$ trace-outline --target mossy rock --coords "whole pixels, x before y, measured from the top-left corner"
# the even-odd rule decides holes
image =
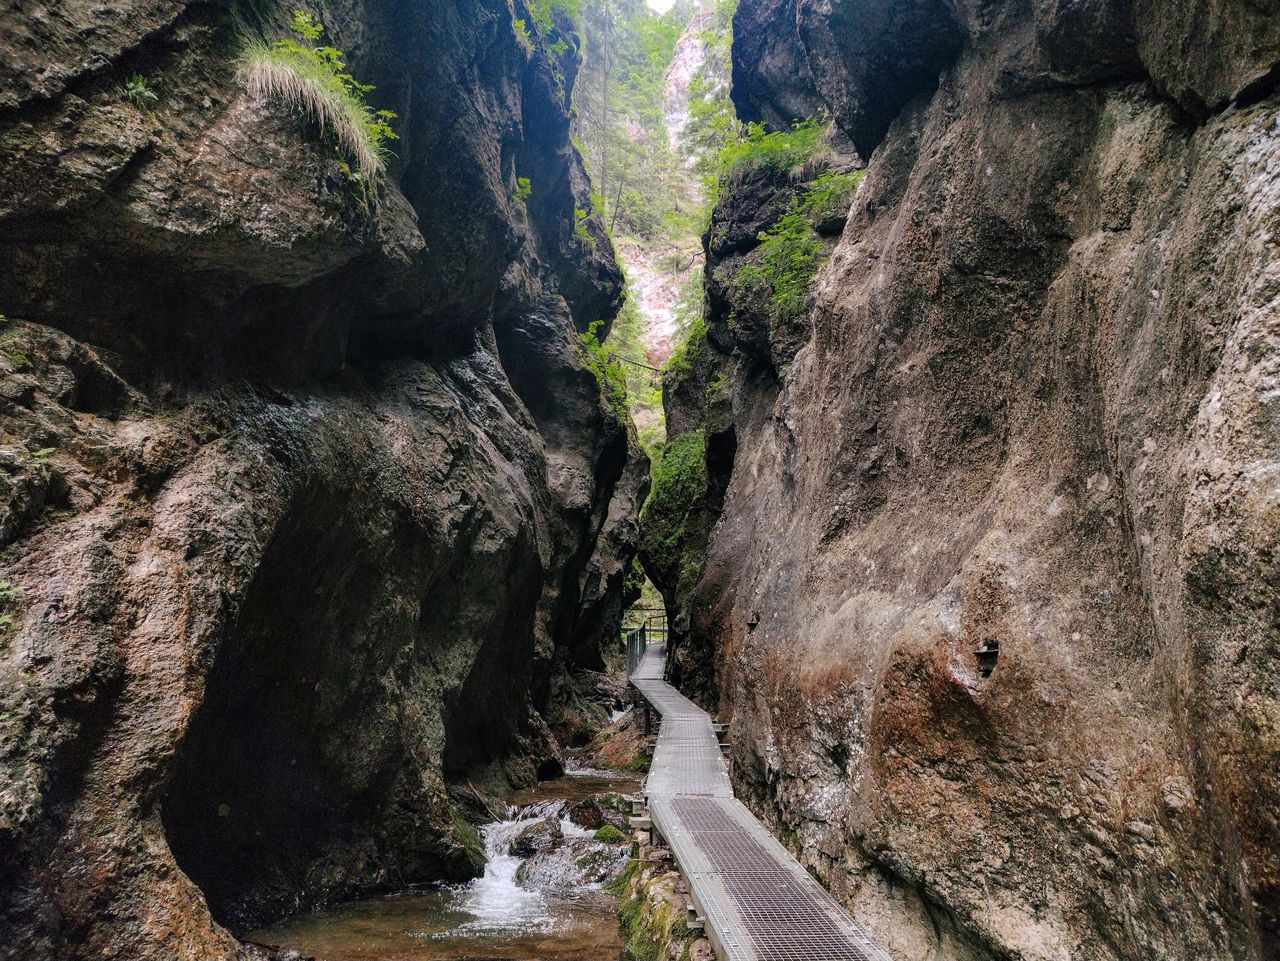
[[[674,588],[677,598],[682,598],[691,590],[699,574],[711,519],[704,507],[707,493],[706,450],[704,433],[699,429],[677,436],[667,441],[655,468],[652,494],[642,519],[641,550],[646,566],[665,591]]]
[[[594,840],[611,844],[625,844],[628,840],[627,836],[620,830],[616,827],[610,824],[605,824],[595,831],[593,838]]]

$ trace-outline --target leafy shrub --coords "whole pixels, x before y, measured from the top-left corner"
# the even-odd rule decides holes
[[[621,844],[626,843],[627,837],[624,833],[614,826],[610,824],[605,824],[594,832],[593,840],[611,844]]]
[[[579,335],[580,356],[584,365],[594,376],[610,406],[626,421],[628,399],[625,370],[622,363],[614,358],[611,352],[601,341],[598,333],[604,322],[598,319],[589,325],[587,332]]]
[[[851,197],[866,172],[862,170],[848,172],[826,171],[801,191],[788,210],[773,226],[758,234],[760,244],[756,262],[740,267],[732,283],[740,292],[762,293],[767,296],[767,311],[772,329],[795,327],[803,317],[807,304],[810,284],[823,260],[823,243],[813,226],[847,209]]]
[[[143,108],[158,101],[158,96],[150,87],[146,78],[140,74],[136,73],[127,79],[122,88],[123,97],[138,108]]]
[[[689,323],[688,332],[675,349],[664,366],[664,373],[676,379],[681,379],[691,373],[698,352],[706,339],[707,327],[705,317],[699,313],[692,316]]]
[[[777,170],[788,170],[816,155],[827,127],[814,118],[796,122],[790,131],[768,131],[762,123],[749,123],[742,137],[722,148],[719,157],[722,173],[727,176],[735,172],[742,172],[762,167]]]
[[[47,471],[48,467],[48,457],[55,452],[56,448],[48,447],[35,451],[32,455],[34,466],[41,472]]]
[[[827,170],[806,187],[798,207],[816,223],[847,212],[853,194],[865,175],[865,170],[845,171]]]
[[[532,38],[528,28],[525,18],[518,18],[513,21],[513,25],[517,36],[522,43],[527,46],[532,46]]]
[[[374,110],[364,99],[374,87],[359,82],[347,71],[342,51],[321,43],[325,27],[303,10],[294,10],[292,28],[297,37],[283,37],[271,43],[255,39],[246,44],[241,61],[249,93],[258,98],[277,98],[315,121],[322,131],[333,136],[342,150],[355,161],[361,174],[373,179],[383,170],[389,154],[387,142],[398,138],[390,122],[397,116],[389,110]]]
[[[734,285],[747,292],[760,292],[767,295],[767,311],[772,329],[793,325],[804,315],[810,283],[820,264],[823,245],[805,214],[793,208],[772,227],[758,235],[760,242],[758,262],[746,264],[739,269],[734,279]]]
[[[588,211],[575,205],[574,210],[574,216],[573,239],[583,246],[589,246],[592,242],[592,237],[586,225],[588,219],[590,215]]]
[[[562,12],[575,19],[580,15],[580,0],[530,0],[528,6],[534,22],[538,29],[539,33],[544,35],[554,29],[554,12]]]
[[[532,188],[530,179],[526,177],[517,177],[516,188],[512,195],[512,200],[516,202],[525,202],[532,193]]]

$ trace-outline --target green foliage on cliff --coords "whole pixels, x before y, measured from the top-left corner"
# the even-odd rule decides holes
[[[572,235],[574,240],[581,245],[589,247],[592,243],[592,237],[587,227],[587,223],[590,216],[589,212],[582,207],[574,206],[574,223]]]
[[[663,582],[675,584],[677,596],[683,596],[693,585],[700,571],[703,545],[708,532],[701,527],[703,504],[707,487],[704,433],[698,429],[668,439],[653,467],[653,487],[643,515],[641,549],[647,568],[658,572]]]
[[[807,215],[816,222],[847,212],[854,192],[865,176],[865,169],[849,171],[827,170],[807,186],[802,193],[798,206]]]
[[[241,65],[249,92],[256,97],[279,100],[311,119],[357,164],[360,174],[371,179],[381,173],[389,156],[388,141],[398,138],[391,124],[396,115],[388,110],[371,108],[365,98],[374,88],[358,81],[347,70],[342,51],[322,42],[325,27],[304,10],[294,10],[291,27],[295,36],[279,38],[271,43],[258,39],[247,42],[241,57]]]
[[[593,374],[604,396],[612,408],[625,420],[629,417],[626,375],[623,364],[613,356],[610,350],[600,339],[599,333],[604,321],[598,320],[590,324],[587,331],[579,335],[579,354],[585,368]]]
[[[707,328],[705,317],[700,312],[690,319],[686,333],[665,365],[664,372],[673,379],[680,379],[689,375],[692,371],[697,354],[706,338]]]
[[[761,123],[748,124],[742,136],[722,149],[719,158],[723,175],[743,172],[762,167],[778,170],[788,170],[813,157],[818,151],[827,127],[815,118],[796,122],[790,131],[770,131]]]
[[[758,292],[767,295],[767,310],[772,329],[793,326],[803,317],[809,293],[809,285],[821,262],[823,245],[805,214],[794,209],[782,217],[774,226],[759,234],[758,262],[743,265],[734,277],[732,286],[747,294]]]
[[[800,191],[787,212],[772,226],[758,235],[759,244],[754,261],[739,268],[730,285],[731,293],[738,295],[763,295],[766,299],[768,316],[772,330],[798,327],[804,317],[811,283],[823,260],[824,245],[814,228],[814,224],[847,211],[853,193],[865,174],[864,170],[848,171],[828,170]]]
[[[523,202],[527,200],[532,193],[532,187],[530,179],[526,177],[518,177],[516,183],[516,187],[512,194],[512,200],[518,202]]]
[[[529,0],[527,5],[533,20],[542,34],[548,34],[554,27],[554,13],[560,12],[575,20],[580,14],[580,0]]]
[[[143,75],[135,73],[123,84],[122,91],[124,98],[137,107],[144,108],[158,101],[158,96],[151,88],[148,81]]]

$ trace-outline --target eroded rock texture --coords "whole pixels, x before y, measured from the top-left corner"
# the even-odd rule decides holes
[[[747,59],[766,39],[741,33],[777,8],[764,0],[741,0],[735,94],[750,115],[792,117],[774,66],[802,59],[824,104],[869,163],[840,240],[813,287],[808,334],[787,367],[735,333],[713,277],[705,369],[731,372],[727,416],[678,383],[667,391],[679,419],[736,436],[732,466],[706,467],[724,486],[723,506],[682,609],[687,680],[731,717],[737,785],[753,805],[899,958],[1175,959],[1280,957],[1280,611],[1280,419],[1275,382],[1280,373],[1280,10],[1273,2],[901,3],[797,0],[790,53]],[[742,182],[720,207],[757,216],[760,185]],[[998,645],[995,670],[984,678],[973,652]]]
[[[366,204],[344,173],[339,153],[300,116],[246,95],[236,62],[246,32],[283,33],[287,11],[260,4],[39,3],[5,13],[0,101],[0,308],[8,317],[0,334],[0,574],[6,620],[0,645],[0,955],[17,958],[232,958],[244,951],[227,930],[327,898],[474,872],[481,852],[461,814],[476,785],[492,791],[560,764],[545,718],[565,712],[552,698],[566,670],[601,667],[603,639],[616,639],[620,596],[647,476],[628,431],[577,354],[577,330],[614,312],[622,283],[599,222],[589,220],[590,243],[574,237],[574,205],[590,209],[582,164],[567,139],[576,47],[520,40],[506,0],[379,4],[334,0],[316,10],[359,77],[377,84],[374,103],[397,110],[400,138],[380,203]],[[157,98],[137,105],[122,95],[122,83],[141,73]],[[518,176],[532,183],[526,202],[514,198]]]

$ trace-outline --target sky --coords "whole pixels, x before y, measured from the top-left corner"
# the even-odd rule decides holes
[[[670,9],[674,2],[674,0],[647,0],[649,6],[656,11],[660,12],[664,12]]]

